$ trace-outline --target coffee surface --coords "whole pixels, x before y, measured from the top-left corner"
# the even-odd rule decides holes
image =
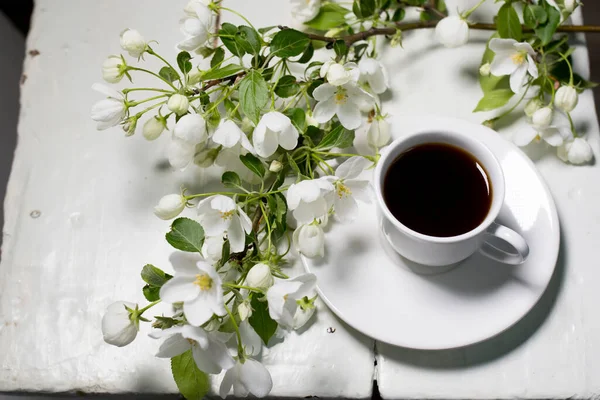
[[[441,143],[430,143],[416,146],[404,152],[395,159],[385,175],[383,189],[384,199],[388,208],[398,221],[412,230],[429,236],[444,237],[456,236],[469,232],[481,224],[488,214],[491,204],[492,188],[484,168],[474,156],[459,147]]]

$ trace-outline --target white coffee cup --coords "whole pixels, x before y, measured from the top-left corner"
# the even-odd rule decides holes
[[[489,258],[506,264],[515,265],[523,263],[528,256],[529,248],[524,238],[513,230],[495,222],[504,201],[505,191],[504,175],[499,162],[490,150],[482,143],[468,135],[448,130],[437,130],[432,132],[425,131],[402,137],[391,143],[384,151],[376,167],[374,177],[374,187],[384,236],[394,250],[404,257],[416,263],[431,266],[443,266],[458,263],[478,251]],[[438,143],[454,145],[466,151],[475,157],[484,168],[493,187],[491,204],[488,214],[481,224],[472,230],[461,235],[449,237],[438,237],[426,235],[412,230],[397,220],[387,207],[383,195],[383,188],[386,172],[399,155],[416,146],[428,143]],[[507,251],[507,247],[513,250]]]

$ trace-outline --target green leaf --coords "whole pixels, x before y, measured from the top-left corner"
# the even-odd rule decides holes
[[[178,54],[177,59],[177,63],[182,73],[186,74],[190,72],[192,68],[192,63],[190,62],[191,56],[187,51],[183,51]]]
[[[357,0],[354,2],[359,4],[361,17],[367,17],[372,16],[375,11],[376,6],[374,0]],[[353,8],[354,10],[354,5]]]
[[[394,22],[398,22],[404,19],[406,14],[406,12],[404,8],[400,8],[396,9],[392,17],[392,21]]]
[[[268,303],[265,301],[259,301],[258,296],[254,295],[251,301],[251,306],[253,310],[252,315],[248,319],[250,324],[263,341],[266,346],[269,340],[274,334],[277,328],[277,323],[270,316],[268,310]]]
[[[262,46],[260,37],[257,31],[252,28],[247,26],[242,25],[238,27],[238,31],[235,40],[244,51],[249,54],[258,54],[260,51]]]
[[[324,134],[323,130],[322,130],[317,127],[311,125],[306,128],[305,136],[307,136],[310,138],[314,145],[319,145],[322,140],[324,136]]]
[[[505,3],[498,12],[497,20],[496,21],[498,32],[501,38],[511,38],[520,41],[522,37],[522,29],[518,15],[516,11],[513,7],[511,3]]]
[[[300,85],[296,81],[296,77],[289,75],[287,75],[280,78],[277,83],[275,87],[275,92],[279,97],[286,98],[293,96],[300,90]]]
[[[258,29],[258,32],[261,34],[263,34],[270,31],[271,30],[277,27],[278,26],[270,26],[266,27],[263,27]]]
[[[353,145],[354,137],[355,136],[354,131],[347,130],[340,124],[335,127],[329,132],[327,133],[319,144],[318,148],[322,150],[329,149],[334,147],[345,148],[349,147]]]
[[[251,70],[239,84],[240,105],[242,110],[250,120],[257,124],[260,118],[261,112],[268,102],[269,98],[269,90],[266,82],[262,75],[257,70]]]
[[[218,47],[215,51],[210,63],[211,69],[213,69],[219,66],[223,62],[225,54],[225,52],[222,47]]]
[[[221,28],[219,31],[219,36],[221,40],[225,46],[232,54],[241,58],[245,53],[244,49],[240,45],[236,40],[236,37],[238,32],[238,28],[234,25],[230,23],[223,23]]]
[[[297,164],[291,156],[290,153],[286,153],[290,166],[297,176],[298,175],[303,175],[300,170],[298,165]]]
[[[310,43],[310,39],[302,32],[292,29],[286,29],[277,33],[273,38],[270,44],[271,54],[272,55],[282,58],[286,58],[299,55],[303,53]]]
[[[319,12],[315,18],[304,24],[314,29],[324,31],[344,25],[346,21],[345,16],[351,11],[335,3],[327,3],[320,8]]]
[[[228,77],[234,75],[243,70],[243,67],[235,64],[230,64],[224,66],[221,68],[214,70],[209,70],[202,74],[202,80],[207,80],[220,79]]]
[[[204,231],[201,225],[197,222],[188,218],[179,218],[174,220],[171,226],[171,231],[166,234],[166,239],[174,248],[188,252],[200,252],[204,241]]]
[[[238,156],[245,166],[261,178],[263,178],[266,172],[265,168],[261,161],[255,156],[250,153],[246,153],[248,154]]]
[[[236,172],[230,171],[226,171],[222,176],[221,181],[224,186],[229,188],[234,187],[238,187],[242,185],[241,180],[239,176]]]
[[[304,109],[300,108],[294,108],[286,110],[285,115],[289,117],[293,124],[299,132],[303,132],[305,128],[305,122],[306,118]]]
[[[159,288],[163,286],[168,280],[172,278],[172,276],[166,273],[160,269],[150,264],[146,264],[143,268],[141,272],[141,277],[144,282],[153,287],[157,287]]]
[[[339,58],[344,57],[347,53],[348,52],[348,48],[344,40],[338,40],[334,43],[333,48],[336,54]]]
[[[214,53],[216,49],[211,47],[202,47],[199,49],[195,51],[204,58],[207,58]]]
[[[171,67],[165,66],[159,72],[159,76],[160,76],[170,82],[172,82],[179,79],[180,78],[178,73],[173,69]]]
[[[277,206],[276,211],[276,218],[277,222],[281,224],[285,224],[286,222],[286,217],[288,209],[286,200],[284,196],[280,193],[275,194]]]
[[[556,31],[560,23],[561,16],[559,11],[557,11],[553,6],[546,5],[545,10],[547,14],[547,20],[545,24],[541,24],[535,30],[536,35],[539,37],[542,42],[542,45],[546,45],[552,41],[552,38]]]
[[[230,257],[230,244],[229,240],[225,240],[222,247],[221,257],[220,261],[220,265],[225,265],[229,259]]]
[[[434,0],[434,7],[438,9],[439,11],[443,13],[447,13],[447,7],[445,1],[446,0]]]
[[[324,80],[322,79],[314,79],[310,84],[307,90],[307,94],[311,97],[313,97],[313,93],[315,89],[324,83]]]
[[[509,89],[499,89],[486,93],[480,101],[474,110],[474,112],[488,111],[493,110],[500,107],[505,105],[511,98],[515,94]]]
[[[202,400],[208,392],[210,388],[210,381],[206,373],[202,372],[196,365],[192,355],[192,351],[189,350],[184,353],[171,359],[171,368],[173,377],[178,388],[182,395],[188,400]]]
[[[314,46],[312,42],[311,42],[302,55],[296,62],[302,64],[309,62],[312,58],[314,54]]]
[[[142,289],[144,297],[149,301],[152,302],[156,301],[160,299],[160,287],[155,287],[148,284],[142,288]]]

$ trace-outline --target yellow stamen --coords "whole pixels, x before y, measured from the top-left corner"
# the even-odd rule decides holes
[[[195,285],[199,286],[202,291],[205,291],[211,289],[213,281],[207,274],[198,274],[197,276],[196,274],[196,279],[194,282]]]
[[[523,64],[525,61],[525,54],[520,52],[512,55],[511,58],[514,64],[519,65]]]
[[[187,338],[186,340],[191,344],[189,345],[193,345],[197,342],[195,340]]]
[[[286,300],[287,302],[288,296],[288,294],[287,294],[283,296],[285,302]]]
[[[335,103],[338,104],[342,104],[346,103],[347,99],[347,96],[345,90],[341,89],[339,90],[338,90],[335,96]]]
[[[225,212],[219,211],[219,213],[222,219],[226,220],[231,219],[232,215],[233,217],[234,210],[232,210]]]
[[[337,195],[341,200],[344,196],[348,197],[351,196],[352,193],[350,189],[345,185],[340,182],[339,181],[336,185],[336,191]]]

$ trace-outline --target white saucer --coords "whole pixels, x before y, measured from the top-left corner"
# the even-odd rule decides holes
[[[319,294],[332,311],[352,327],[377,340],[398,346],[420,349],[446,349],[470,345],[499,334],[520,320],[535,304],[543,293],[554,271],[559,249],[559,223],[553,199],[530,159],[517,148],[490,129],[464,121],[433,117],[419,118],[397,117],[392,123],[394,133],[405,134],[445,127],[449,124],[473,135],[486,144],[498,158],[504,170],[506,185],[505,203],[498,218],[499,222],[520,232],[530,245],[529,259],[521,266],[508,266],[494,262],[477,254],[456,266],[442,271],[417,265],[397,255],[384,240],[376,213],[375,203],[369,204],[360,203],[356,219],[350,224],[330,223],[326,238],[326,257],[320,260],[304,259],[305,269],[317,275]]]

